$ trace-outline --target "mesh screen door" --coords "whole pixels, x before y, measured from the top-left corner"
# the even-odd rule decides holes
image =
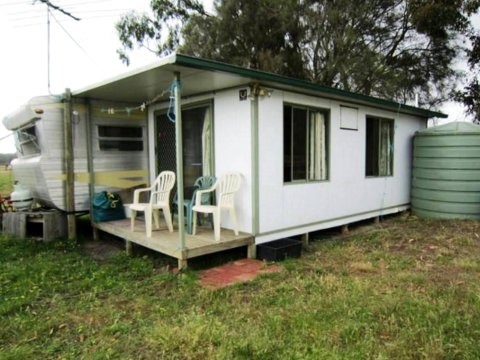
[[[211,161],[213,154],[203,154],[202,149],[207,148],[210,153],[211,146],[205,147],[203,142],[207,141],[211,142],[211,138],[206,137],[204,133],[205,129],[204,122],[211,122],[209,107],[208,105],[182,111],[183,160],[184,170],[184,182],[185,186],[192,186],[197,178],[203,175],[203,167],[204,161]],[[171,122],[165,113],[161,113],[156,116],[156,126],[157,174],[164,170],[168,170],[176,172],[176,155],[175,132],[175,123]]]

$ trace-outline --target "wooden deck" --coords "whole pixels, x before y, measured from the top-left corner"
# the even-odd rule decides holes
[[[174,225],[174,232],[170,233],[167,228],[163,223],[157,231],[154,227],[151,239],[146,236],[145,227],[143,221],[137,218],[135,224],[135,230],[133,233],[130,228],[130,219],[128,219],[97,223],[93,225],[97,229],[117,236],[126,240],[127,252],[128,252],[132,242],[161,253],[178,259],[179,269],[187,267],[187,260],[191,258],[214,253],[242,246],[248,246],[248,258],[255,258],[255,239],[251,234],[241,233],[235,237],[233,230],[221,229],[221,239],[217,243],[214,239],[214,234],[212,229],[208,227],[197,227],[197,235],[190,235],[185,231],[185,249],[180,249],[179,233]]]

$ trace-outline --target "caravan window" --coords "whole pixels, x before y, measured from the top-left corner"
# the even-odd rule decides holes
[[[107,151],[113,150],[122,151],[143,151],[143,128],[140,126],[116,126],[98,125],[98,138],[100,150]]]
[[[24,156],[36,154],[40,154],[40,148],[38,144],[38,138],[37,138],[35,125],[34,124],[30,126],[20,129],[15,132],[15,144],[18,152]]]
[[[284,182],[309,181],[319,181],[328,179],[328,112],[311,108],[284,105]]]
[[[393,150],[394,146],[394,121],[390,119],[385,119],[373,117],[366,117],[366,177],[393,176],[393,158],[394,154]]]

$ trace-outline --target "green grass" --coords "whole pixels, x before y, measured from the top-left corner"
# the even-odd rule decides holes
[[[10,195],[10,194],[13,190],[13,175],[11,171],[12,170],[5,170],[3,164],[0,168],[0,195],[3,197]]]
[[[86,255],[81,246],[67,241],[48,244],[5,238],[0,238],[0,359],[83,359],[366,359],[479,359],[480,353],[480,221],[421,221],[413,217],[402,218],[397,217],[343,237],[316,239],[301,259],[285,261],[282,273],[263,275],[254,281],[214,291],[205,290],[197,285],[195,271],[175,275],[158,266],[152,256],[128,258],[120,252],[99,262]]]

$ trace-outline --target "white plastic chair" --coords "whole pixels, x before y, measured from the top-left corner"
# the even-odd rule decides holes
[[[163,210],[164,215],[169,231],[173,232],[172,218],[170,208],[170,193],[174,186],[176,177],[174,172],[170,171],[163,171],[158,176],[151,187],[147,188],[138,189],[134,191],[134,202],[129,205],[131,212],[131,230],[133,233],[136,214],[137,211],[143,211],[145,215],[145,222],[147,237],[152,237],[152,216],[154,219],[157,230],[159,227],[159,209]],[[150,192],[150,198],[148,203],[143,203],[139,202],[140,192]]]
[[[193,207],[193,235],[196,234],[197,213],[205,213],[213,215],[214,231],[215,240],[219,242],[220,238],[221,210],[228,210],[233,224],[235,235],[238,235],[238,227],[234,203],[235,197],[235,193],[240,189],[241,181],[241,174],[237,172],[233,172],[222,175],[211,188],[203,190],[198,190],[196,193],[195,204]],[[217,205],[202,205],[201,200],[204,193],[212,192],[218,189]]]

